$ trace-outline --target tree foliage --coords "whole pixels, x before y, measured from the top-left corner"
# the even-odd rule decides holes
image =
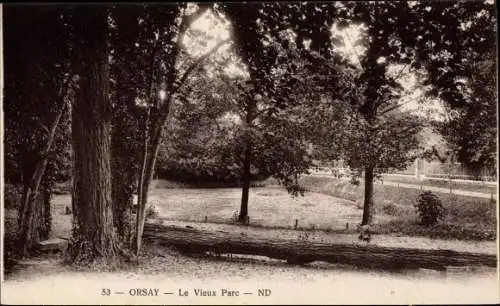
[[[133,237],[132,206],[133,192],[139,193],[134,246],[139,253],[150,184],[155,173],[192,182],[226,182],[243,186],[240,221],[248,217],[249,181],[274,176],[295,196],[303,191],[298,184],[298,178],[313,166],[313,157],[342,161],[365,176],[365,211],[362,223],[369,223],[373,204],[373,181],[379,172],[406,167],[420,152],[422,119],[404,108],[405,89],[403,75],[415,74],[419,87],[425,95],[446,102],[448,121],[436,124],[460,160],[473,168],[492,167],[496,160],[496,105],[494,4],[473,1],[435,2],[373,2],[297,3],[216,3],[128,4],[97,7],[78,5],[74,7],[54,6],[35,7],[10,6],[5,9],[6,72],[5,89],[5,156],[7,181],[29,189],[36,173],[44,172],[42,184],[49,191],[56,180],[68,180],[71,156],[69,132],[75,149],[75,221],[82,230],[80,236],[93,254],[114,255],[115,229],[124,247],[129,247]],[[206,12],[229,24],[230,39],[226,40],[189,26]],[[354,47],[363,51],[350,50],[352,61],[341,54],[343,31],[355,25],[361,30]],[[69,114],[62,115],[53,138],[49,130],[67,102],[73,102],[71,131]],[[216,44],[205,53],[197,52],[213,40]],[[99,210],[102,216],[94,216],[93,210]]]
[[[488,1],[458,1],[453,3],[445,2],[420,2],[409,10],[408,21],[403,25],[398,26],[405,43],[415,49],[415,56],[412,66],[425,68],[424,85],[428,85],[428,94],[444,101],[447,105],[448,120],[444,123],[438,123],[438,129],[451,146],[455,156],[475,174],[486,168],[494,169],[496,162],[496,77],[495,73],[496,61],[494,52],[497,42],[496,38],[497,34],[495,4]]]
[[[68,70],[66,40],[64,23],[60,17],[61,11],[53,7],[38,8],[22,6],[8,6],[5,15],[5,72],[4,110],[6,120],[4,126],[4,151],[6,171],[5,178],[12,183],[19,184],[30,177],[35,165],[40,158],[39,154],[48,136],[48,130],[62,105],[69,94],[67,89],[70,78],[70,71]],[[47,179],[52,176],[51,185],[57,180],[66,180],[69,174],[68,128],[68,114],[63,117],[63,122],[57,130],[56,141],[49,154],[51,155]],[[53,36],[54,32],[61,32],[60,36]],[[47,25],[41,28],[39,24]]]
[[[6,168],[5,178],[8,183],[22,186],[22,194],[19,209],[19,248],[25,255],[39,240],[48,238],[50,231],[50,199],[55,183],[69,179],[70,159],[67,104],[71,94],[71,75],[67,59],[69,50],[66,45],[65,24],[61,17],[62,9],[55,7],[46,7],[39,9],[32,7],[10,6],[6,10],[5,19],[6,31],[5,38],[6,46],[5,50],[6,68],[4,113],[7,118],[5,125],[4,152]],[[54,36],[53,32],[61,32],[61,36]],[[41,28],[39,24],[46,24]]]

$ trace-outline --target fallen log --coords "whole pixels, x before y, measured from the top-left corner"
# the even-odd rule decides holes
[[[285,260],[289,263],[296,264],[303,264],[318,261],[340,264],[344,264],[367,268],[378,268],[395,270],[424,268],[438,270],[446,270],[446,266],[478,266],[497,267],[497,260],[496,255],[458,252],[450,250],[434,249],[394,248],[365,244],[352,244],[342,243],[336,244],[304,241],[289,239],[272,239],[254,236],[238,235],[219,231],[215,232],[201,231],[194,228],[186,228],[148,223],[145,225],[143,237],[147,241],[154,241],[161,244],[172,246],[184,253],[205,253],[253,255],[266,256],[270,258]]]

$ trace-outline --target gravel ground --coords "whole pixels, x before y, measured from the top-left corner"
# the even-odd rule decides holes
[[[305,304],[318,303],[337,304],[384,304],[397,303],[401,304],[430,303],[493,303],[499,301],[498,281],[494,270],[488,269],[473,272],[465,270],[454,270],[443,273],[427,270],[410,271],[397,273],[376,270],[360,269],[318,263],[307,267],[291,266],[281,262],[249,257],[196,258],[181,256],[177,252],[162,247],[149,245],[144,256],[138,265],[116,272],[76,271],[68,267],[60,265],[57,258],[41,258],[25,262],[23,267],[8,278],[2,285],[2,303],[13,304],[23,303],[66,304],[70,303],[91,304],[284,304]],[[136,288],[153,288],[159,290],[159,296],[132,296]],[[218,296],[212,297],[196,296],[195,289],[214,290]],[[222,296],[223,289],[239,292],[239,296]],[[258,289],[269,289],[270,296],[258,296]],[[101,296],[102,291],[106,288],[110,289],[111,296]],[[178,296],[187,291],[189,296]]]

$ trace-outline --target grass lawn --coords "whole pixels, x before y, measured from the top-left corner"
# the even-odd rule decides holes
[[[325,177],[305,176],[300,179],[300,183],[308,190],[305,195],[293,198],[282,187],[272,186],[251,188],[249,200],[250,225],[259,227],[282,228],[294,228],[298,221],[298,229],[315,229],[329,232],[354,233],[362,217],[363,186],[351,185],[348,181]],[[375,209],[373,231],[379,233],[447,239],[496,241],[496,204],[487,199],[475,198],[455,195],[436,193],[441,199],[446,210],[444,220],[435,226],[427,227],[419,225],[417,212],[413,206],[421,190],[375,184]],[[155,188],[151,190],[149,203],[156,206],[161,217],[171,220],[220,223],[235,223],[240,207],[241,188],[183,188],[160,180],[155,182]],[[63,215],[64,206],[70,204],[70,194],[54,196],[53,203],[53,213],[58,216],[53,219],[52,236],[69,236],[71,215]],[[13,246],[17,225],[17,211],[12,209],[6,209],[5,228],[6,235],[4,241],[7,253]],[[267,184],[273,184],[271,179]]]
[[[374,197],[375,203],[375,215],[389,222],[377,222],[374,227],[378,233],[393,233],[449,239],[496,240],[496,204],[489,199],[484,199],[436,192],[435,194],[440,198],[446,211],[444,220],[435,226],[427,227],[418,225],[418,214],[413,206],[421,190],[399,187],[376,184]],[[361,210],[363,202],[363,184],[357,185],[352,185],[348,181],[331,178],[312,176],[301,177],[301,184],[311,191],[352,200]]]
[[[305,195],[293,198],[281,187],[275,186],[272,179],[259,186],[268,184],[268,187],[251,187],[249,202],[249,211],[251,226],[283,228],[294,228],[297,220],[299,229],[318,229],[331,232],[353,233],[362,219],[363,185],[352,185],[348,181],[325,177],[305,176],[300,179],[300,183],[308,190]],[[378,234],[394,234],[445,239],[496,241],[496,205],[491,200],[436,192],[446,210],[444,220],[435,226],[426,227],[418,224],[419,218],[414,205],[421,190],[376,184],[375,189],[375,209],[373,229]],[[150,194],[150,203],[158,208],[160,216],[172,220],[223,223],[234,223],[240,208],[241,190],[237,188],[181,188],[166,181],[158,180]]]
[[[299,228],[312,229],[312,228],[328,230],[344,230],[348,222],[352,227],[360,221],[362,212],[350,201],[318,193],[308,193],[304,196],[292,198],[283,187],[259,187],[250,189],[249,204],[250,225],[266,227],[293,228],[297,219]],[[237,188],[199,189],[158,189],[151,190],[150,203],[158,208],[161,216],[172,220],[193,221],[205,221],[219,223],[231,223],[235,221],[239,212],[241,196],[241,189]]]

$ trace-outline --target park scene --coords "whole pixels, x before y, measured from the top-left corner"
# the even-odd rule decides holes
[[[434,303],[492,303],[500,301],[498,277],[497,20],[495,1],[370,1],[218,3],[173,3],[2,5],[3,67],[2,304],[71,304],[118,303],[133,304]]]

